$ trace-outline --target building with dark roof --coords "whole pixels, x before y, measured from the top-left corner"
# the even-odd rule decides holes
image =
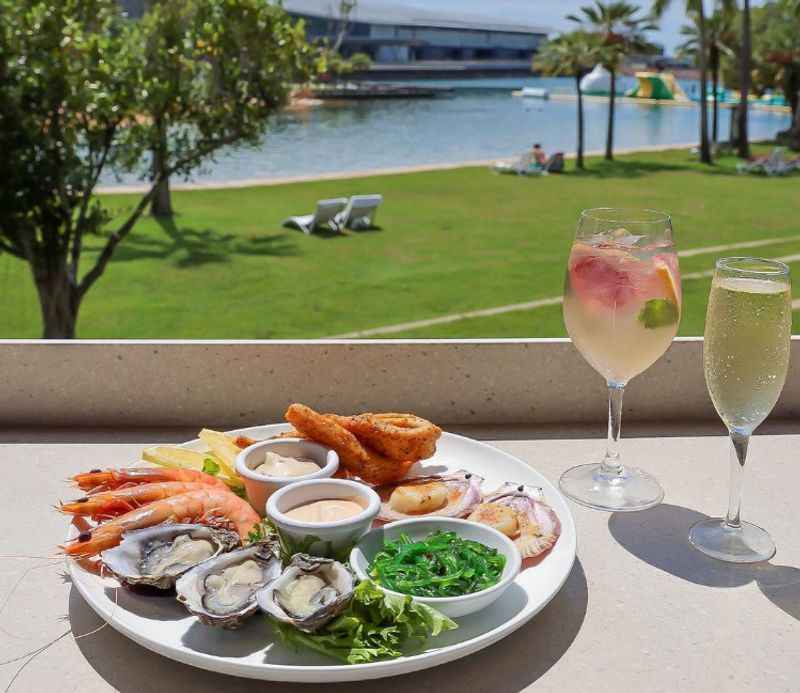
[[[291,15],[305,20],[308,39],[327,39],[333,44],[344,25],[344,38],[341,45],[342,55],[349,56],[356,52],[365,53],[378,65],[407,65],[435,61],[500,63],[529,66],[532,57],[549,32],[549,28],[505,18],[459,12],[434,11],[401,2],[381,3],[361,0],[352,11],[346,23],[342,21],[337,0],[284,0],[283,6]]]

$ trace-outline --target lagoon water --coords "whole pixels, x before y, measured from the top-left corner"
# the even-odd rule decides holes
[[[268,132],[258,147],[225,151],[191,179],[200,182],[286,177],[512,157],[539,141],[547,152],[575,150],[576,110],[574,101],[545,101],[511,96],[511,91],[522,86],[537,86],[560,91],[572,91],[572,80],[530,78],[425,81],[418,84],[455,87],[453,94],[433,99],[377,100],[325,105],[300,112],[285,112],[273,118]],[[615,146],[619,148],[697,142],[698,108],[623,104],[616,105]],[[586,102],[586,150],[602,149],[605,141],[607,103]],[[789,115],[750,109],[750,134],[753,139],[768,138],[789,125]],[[720,109],[720,139],[727,139],[732,110]],[[135,177],[127,175],[118,180],[108,175],[103,184],[136,183]],[[685,82],[684,87],[689,93],[697,85]]]

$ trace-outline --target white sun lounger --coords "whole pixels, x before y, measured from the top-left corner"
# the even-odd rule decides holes
[[[358,230],[371,228],[374,224],[374,221],[377,210],[383,199],[382,195],[378,194],[371,195],[355,195],[351,197],[345,209],[336,215],[334,222],[339,229],[345,228],[349,228]]]
[[[347,206],[348,202],[347,198],[336,198],[332,199],[319,200],[314,214],[289,217],[283,222],[282,226],[297,228],[310,235],[317,226],[328,224],[335,230],[339,230],[335,222],[335,217]]]
[[[784,148],[780,147],[776,147],[768,157],[764,157],[748,162],[744,162],[737,164],[737,173],[764,173],[769,176],[785,175],[791,172],[795,167],[794,162],[786,161],[783,156]]]

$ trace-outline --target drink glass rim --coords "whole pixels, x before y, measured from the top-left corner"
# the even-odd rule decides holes
[[[770,278],[787,277],[791,274],[788,265],[778,260],[748,256],[719,257],[714,265],[718,272],[723,272],[727,275],[751,278]]]
[[[613,223],[618,223],[622,225],[641,224],[671,224],[671,217],[668,213],[658,210],[648,208],[608,207],[589,208],[581,212],[581,219],[590,220],[594,222]]]

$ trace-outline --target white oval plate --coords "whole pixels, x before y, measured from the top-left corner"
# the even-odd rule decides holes
[[[422,653],[393,660],[355,665],[343,665],[308,650],[294,651],[277,642],[266,619],[255,616],[239,631],[226,631],[202,625],[171,597],[143,596],[117,587],[114,580],[93,575],[69,560],[70,574],[74,585],[94,611],[114,628],[144,647],[182,663],[221,673],[264,680],[320,683],[363,680],[403,674],[432,667],[463,657],[493,644],[522,626],[546,606],[564,584],[572,568],[576,553],[576,537],[574,521],[565,499],[542,475],[517,458],[486,444],[453,434],[443,433],[435,456],[414,468],[412,475],[422,469],[429,473],[465,469],[485,477],[484,489],[491,492],[506,480],[542,487],[546,499],[560,518],[562,533],[554,548],[539,564],[522,572],[499,600],[478,613],[458,619],[459,628],[429,641],[429,647]],[[263,440],[287,429],[285,423],[242,429],[235,432]],[[186,447],[203,449],[199,440],[187,442]]]

